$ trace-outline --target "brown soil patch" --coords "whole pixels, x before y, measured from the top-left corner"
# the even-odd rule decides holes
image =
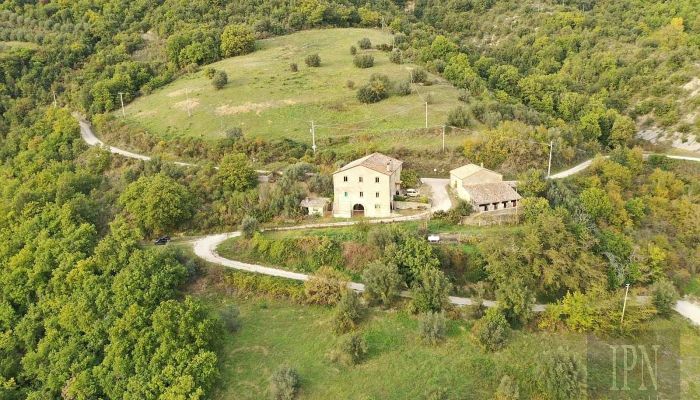
[[[173,105],[173,107],[179,109],[183,111],[192,110],[199,106],[199,100],[193,99],[188,99],[190,100],[186,100],[178,102]]]
[[[255,112],[258,116],[263,111],[267,109],[276,107],[296,104],[297,102],[291,99],[286,99],[282,100],[277,100],[258,103],[253,103],[249,102],[239,105],[227,105],[229,104],[222,105],[216,108],[216,115],[232,115],[251,112]]]

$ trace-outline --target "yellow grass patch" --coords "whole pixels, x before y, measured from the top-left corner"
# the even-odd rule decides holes
[[[232,115],[251,112],[254,112],[259,115],[263,111],[269,108],[296,104],[297,102],[291,99],[285,99],[283,100],[268,101],[260,103],[253,103],[249,102],[239,105],[227,105],[229,104],[222,105],[216,108],[216,115]]]

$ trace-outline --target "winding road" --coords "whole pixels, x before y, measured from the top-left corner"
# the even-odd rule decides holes
[[[218,254],[217,247],[227,239],[240,236],[241,232],[231,232],[204,236],[194,241],[193,246],[195,254],[206,261],[234,269],[291,279],[305,281],[309,279],[309,275],[227,259]],[[385,223],[416,220],[422,219],[435,211],[441,210],[446,211],[451,207],[451,202],[447,191],[448,179],[431,178],[421,178],[422,182],[430,187],[433,195],[431,211],[421,213],[408,216],[400,216],[382,219],[367,220],[368,223]],[[148,161],[151,157],[107,145],[95,135],[89,123],[77,114],[72,114],[79,121],[81,138],[90,146],[100,146],[115,154],[130,158]],[[700,325],[700,305],[684,300],[679,300],[674,308],[679,314],[689,319],[696,325]],[[277,228],[270,230],[295,230],[354,225],[360,221],[345,221],[341,222],[310,224]],[[551,175],[548,179],[561,179],[583,171],[591,165],[592,160],[587,160],[567,170]],[[456,306],[474,305],[474,301],[469,298],[450,296],[449,301]],[[669,158],[681,160],[700,162],[700,157],[665,155]],[[359,292],[364,291],[364,284],[349,281],[348,287]],[[544,310],[547,305],[535,304],[532,311],[539,312]],[[492,301],[484,301],[485,307],[494,307],[497,303]],[[195,166],[195,164],[183,162],[174,162],[174,164],[185,166]],[[409,292],[401,292],[402,297],[410,297]],[[270,173],[267,171],[257,171],[261,173]]]

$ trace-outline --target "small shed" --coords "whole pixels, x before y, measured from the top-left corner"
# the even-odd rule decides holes
[[[512,208],[517,208],[521,197],[510,185],[504,182],[494,182],[492,183],[486,183],[470,185],[465,185],[464,190],[467,194],[470,201],[474,208],[478,211],[489,211]]]
[[[308,215],[314,215],[323,216],[327,210],[330,199],[325,197],[311,198],[308,197],[300,202],[300,206],[306,210]]]

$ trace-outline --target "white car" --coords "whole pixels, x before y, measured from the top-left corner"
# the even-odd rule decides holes
[[[406,195],[409,197],[417,197],[419,194],[418,190],[414,189],[407,189],[406,191]]]
[[[436,234],[432,234],[427,237],[428,242],[433,243],[439,243],[440,241],[440,236]]]

